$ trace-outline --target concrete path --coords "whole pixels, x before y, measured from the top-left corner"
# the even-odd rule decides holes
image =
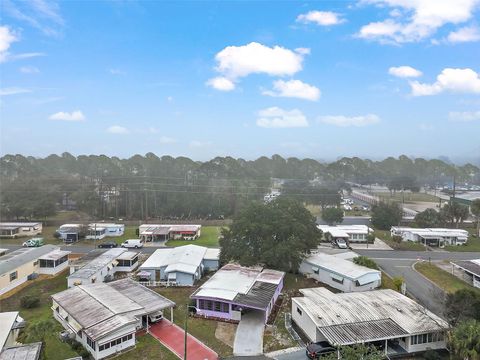
[[[234,341],[233,354],[236,356],[252,356],[261,355],[263,352],[263,335],[265,326],[264,319],[264,313],[260,311],[250,311],[242,315],[242,319],[238,325]]]
[[[376,238],[373,244],[358,243],[350,242],[350,245],[353,250],[384,250],[388,251],[393,250],[390,246],[388,246],[385,242],[378,238]]]

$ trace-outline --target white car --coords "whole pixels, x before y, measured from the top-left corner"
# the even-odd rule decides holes
[[[343,239],[337,239],[336,242],[336,246],[337,244],[338,248],[343,249],[348,249],[348,246],[345,240]]]
[[[137,239],[131,239],[127,240],[121,244],[121,247],[126,248],[141,248],[143,247],[143,243],[141,240]]]
[[[152,314],[149,315],[149,319],[150,323],[155,323],[160,321],[163,320],[163,314],[160,310],[159,312]]]

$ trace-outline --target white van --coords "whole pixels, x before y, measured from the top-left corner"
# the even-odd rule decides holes
[[[127,240],[121,244],[121,247],[126,248],[141,248],[143,247],[143,243],[142,240],[138,239],[131,239]]]

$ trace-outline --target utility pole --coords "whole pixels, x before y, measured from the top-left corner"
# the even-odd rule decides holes
[[[186,305],[185,321],[184,328],[184,355],[183,359],[186,360],[187,360],[187,338],[188,334],[187,330],[188,322],[188,315],[189,307],[187,303]]]

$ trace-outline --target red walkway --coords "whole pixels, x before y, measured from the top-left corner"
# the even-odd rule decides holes
[[[184,354],[184,330],[164,318],[163,320],[150,326],[149,332],[165,346],[183,360]],[[217,360],[218,356],[216,353],[194,337],[188,334],[187,341],[187,360]]]

